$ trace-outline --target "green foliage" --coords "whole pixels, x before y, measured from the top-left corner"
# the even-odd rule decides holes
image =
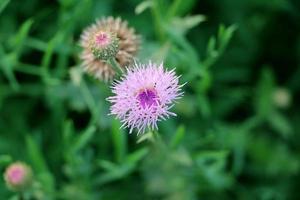
[[[300,185],[299,136],[300,124],[299,105],[300,75],[299,60],[300,55],[299,24],[300,3],[290,0],[249,0],[245,1],[231,0],[219,1],[215,0],[165,0],[125,1],[67,0],[47,1],[31,0],[23,1],[1,0],[0,7],[0,168],[2,173],[11,162],[21,160],[31,166],[35,180],[32,189],[23,194],[23,199],[110,200],[136,199],[179,200],[213,199],[256,199],[267,200],[300,199],[297,189]],[[159,131],[142,135],[128,134],[128,130],[120,129],[121,123],[109,116],[109,103],[105,100],[111,93],[109,85],[94,79],[83,72],[80,65],[78,40],[83,29],[97,18],[110,15],[119,16],[128,21],[142,37],[142,45],[137,59],[143,61],[151,60],[164,63],[167,68],[176,68],[176,73],[181,75],[180,82],[184,85],[184,96],[172,109],[178,116],[159,123]],[[9,191],[5,186],[4,180],[0,178],[0,199],[21,199],[20,195]]]

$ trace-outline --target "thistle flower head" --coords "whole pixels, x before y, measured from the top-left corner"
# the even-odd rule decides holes
[[[112,104],[110,111],[110,113],[116,116],[123,123],[122,127],[126,127],[130,128],[130,134],[135,127],[138,131],[138,134],[145,132],[147,128],[151,129],[158,129],[157,122],[170,116],[176,116],[176,114],[169,111],[174,104],[174,101],[182,96],[181,87],[183,86],[179,84],[179,77],[175,74],[174,70],[168,71],[163,68],[163,64],[158,65],[150,62],[146,65],[135,63],[135,66],[127,70],[127,73],[118,81],[113,84],[112,89],[114,96],[109,97],[108,99]]]
[[[123,21],[119,18],[108,17],[96,21],[96,23],[86,28],[81,35],[80,44],[83,50],[80,56],[82,63],[83,68],[85,71],[99,79],[107,81],[112,79],[115,73],[113,67],[108,63],[104,61],[111,57],[115,57],[116,61],[120,66],[124,68],[130,64],[136,54],[139,47],[140,41],[139,36],[135,34],[135,30],[133,28],[129,28],[126,21]]]
[[[101,30],[98,32],[96,32],[91,36],[90,41],[90,48],[93,54],[97,59],[104,60],[104,61],[115,57],[118,51],[119,45],[119,41],[117,37],[116,38],[116,34],[108,31]]]
[[[21,191],[29,187],[32,181],[32,172],[30,167],[24,163],[20,162],[16,162],[8,166],[4,174],[4,178],[7,186],[12,190],[17,191]]]

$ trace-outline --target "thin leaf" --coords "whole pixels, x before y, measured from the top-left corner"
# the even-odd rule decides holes
[[[170,143],[171,148],[175,148],[179,145],[183,138],[185,134],[185,127],[182,125],[180,125],[177,129],[175,134],[172,139]]]
[[[175,18],[173,19],[174,29],[176,29],[183,34],[184,34],[190,29],[197,26],[198,25],[206,20],[206,17],[203,15],[192,15],[194,16],[189,16],[182,18]]]
[[[114,146],[114,150],[115,160],[119,163],[120,163],[124,160],[127,153],[127,139],[126,135],[122,130],[124,129],[120,129],[121,124],[116,120],[113,120],[112,125],[112,141]]]
[[[153,2],[149,0],[145,0],[147,1],[144,1],[137,5],[135,9],[135,14],[139,15],[140,14],[146,10],[147,9],[153,6]]]
[[[26,146],[27,152],[32,163],[32,164],[37,171],[43,173],[47,171],[48,171],[47,164],[46,166],[46,161],[44,160],[44,156],[42,155],[41,150],[34,140],[30,135],[27,135],[26,138]]]
[[[6,7],[10,1],[11,0],[4,0],[0,2],[0,15]]]
[[[276,131],[282,136],[285,138],[288,138],[292,133],[292,127],[288,120],[284,116],[279,113],[274,111],[270,115],[268,119],[268,121],[275,131]]]
[[[132,163],[137,163],[139,161],[147,155],[149,151],[149,149],[145,147],[146,148],[143,148],[139,149],[132,153],[126,158],[127,162]]]
[[[269,115],[270,115],[271,111],[275,109],[272,103],[272,95],[274,90],[275,84],[274,76],[271,70],[267,68],[264,68],[261,73],[261,76],[257,86],[255,99],[254,104],[255,102],[255,108],[257,113],[260,117],[265,118]]]
[[[23,46],[24,42],[28,35],[31,27],[33,23],[33,20],[31,19],[29,19],[23,23],[17,34],[14,38],[12,43],[13,49],[14,47],[14,52],[17,56],[18,57]]]
[[[118,166],[116,164],[106,160],[100,160],[97,162],[99,166],[107,171],[111,171],[116,170],[116,169]]]
[[[63,143],[66,149],[67,148],[71,145],[71,142],[73,134],[73,124],[71,120],[69,120],[64,123],[63,132]]]
[[[73,145],[73,152],[75,153],[79,151],[83,148],[89,143],[87,142],[90,142],[94,135],[95,134],[96,128],[95,126],[91,126],[79,136]]]

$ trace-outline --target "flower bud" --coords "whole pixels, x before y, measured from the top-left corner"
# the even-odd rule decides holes
[[[93,34],[91,39],[90,40],[90,47],[92,52],[95,57],[96,58],[102,60],[109,60],[110,58],[114,58],[118,52],[119,46],[119,41],[116,35],[116,34],[113,33],[108,31],[104,31],[100,30],[100,31]]]
[[[30,167],[24,163],[20,162],[16,162],[8,166],[4,174],[4,178],[7,186],[8,188],[14,191],[22,191],[31,186],[32,180],[32,172]]]
[[[290,105],[292,100],[290,91],[288,89],[284,88],[276,88],[276,89],[273,94],[273,100],[275,105],[280,108],[288,108]]]
[[[118,65],[124,69],[130,66],[134,59],[140,47],[140,36],[136,34],[134,28],[128,26],[128,22],[121,19],[121,18],[106,17],[99,20],[84,29],[80,37],[80,46],[82,47],[82,51],[80,55],[80,58],[82,62],[82,66],[84,71],[98,79],[105,81],[110,81],[114,78],[115,72],[114,68],[110,62],[105,62],[97,57],[97,51],[96,53],[95,48],[96,44],[95,39],[96,33],[104,32],[109,34],[113,33],[113,37],[117,37],[118,43],[117,53],[114,57]],[[101,36],[98,41],[102,44],[105,37]],[[94,49],[94,53],[93,54],[92,48]]]

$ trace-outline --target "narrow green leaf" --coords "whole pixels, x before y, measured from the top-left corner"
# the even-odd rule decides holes
[[[185,129],[184,125],[180,125],[177,129],[176,132],[173,137],[170,143],[171,148],[175,148],[179,145],[183,138],[185,134]]]
[[[200,93],[197,96],[197,100],[199,109],[203,117],[205,117],[205,118],[210,116],[211,114],[211,103],[206,95],[204,95]]]
[[[29,64],[21,63],[17,63],[15,67],[14,68],[15,71],[20,72],[27,74],[38,76],[41,76],[41,71],[39,66],[37,66]]]
[[[96,130],[96,127],[95,126],[91,126],[84,131],[77,139],[73,145],[73,152],[75,153],[79,151],[83,148],[89,143],[87,142],[90,142],[93,137]]]
[[[171,26],[174,32],[178,32],[181,35],[185,35],[189,30],[198,25],[206,19],[204,15],[192,15],[194,16],[189,16],[182,18],[178,18],[180,17],[173,18],[171,22],[172,26]]]
[[[153,2],[149,0],[145,0],[147,1],[142,1],[141,3],[136,6],[135,10],[135,14],[139,15],[140,14],[146,10],[146,9],[151,7],[152,5],[153,7]]]
[[[116,164],[106,160],[100,160],[97,162],[99,166],[107,171],[111,171],[116,170],[116,169],[118,166]]]
[[[100,160],[98,163],[99,166],[107,171],[107,172],[102,175],[96,180],[97,184],[102,184],[117,180],[127,176],[131,173],[136,169],[137,163],[139,161],[145,157],[149,151],[148,148],[143,148],[138,150],[137,150],[128,156],[123,164],[117,165],[116,164],[106,160]]]
[[[167,15],[169,19],[170,19],[176,16],[182,16],[189,12],[192,9],[196,2],[196,0],[173,0],[171,5],[167,6],[170,8],[167,11]]]
[[[129,175],[134,169],[134,165],[130,164],[124,164],[117,167],[117,168],[111,171],[108,171],[102,175],[98,178],[95,180],[96,184],[103,184],[117,180],[121,179]]]
[[[11,0],[4,0],[0,2],[0,15],[6,7],[10,1]]]
[[[187,16],[187,17],[182,18],[184,27],[187,29],[191,29],[191,28],[195,27],[206,20],[206,17],[203,15],[198,14],[198,15]]]
[[[171,18],[175,16],[176,16],[177,11],[180,6],[182,2],[182,0],[174,0],[168,11],[168,17]]]
[[[49,67],[53,53],[54,48],[55,44],[55,39],[51,40],[48,44],[46,51],[44,54],[43,59],[42,57],[42,62],[41,67],[42,65],[43,73],[44,81],[47,81],[50,77],[49,71]]]
[[[83,99],[84,97],[85,102],[89,109],[93,117],[92,121],[97,121],[99,117],[99,114],[100,110],[96,103],[94,98],[91,92],[91,91],[86,83],[84,79],[83,78],[80,82],[80,90],[82,94]]]
[[[41,51],[46,51],[48,44],[45,42],[39,39],[40,38],[27,37],[26,42],[25,40],[25,45],[31,48]]]
[[[223,28],[219,28],[221,29],[219,33],[220,46],[220,50],[223,52],[227,46],[233,35],[237,28],[237,26],[236,25],[232,25],[227,28],[223,30]]]
[[[254,99],[255,107],[256,111],[260,117],[264,118],[268,116],[274,108],[273,104],[271,103],[272,101],[272,96],[274,89],[275,83],[274,76],[272,72],[269,68],[264,68],[261,73],[261,76],[257,86],[255,100]]]
[[[114,153],[116,161],[120,163],[124,160],[127,153],[127,136],[120,128],[121,124],[116,120],[113,120],[112,123],[112,140],[114,147]]]
[[[203,62],[203,64],[206,69],[212,66],[220,57],[224,52],[236,29],[237,29],[235,25],[232,25],[226,28],[224,25],[220,25],[217,36],[217,38],[215,37],[211,37],[207,46],[207,53],[206,58]]]
[[[221,24],[219,27],[218,32],[218,38],[220,41],[223,37],[226,30],[225,26],[223,25],[225,24]]]
[[[28,154],[32,164],[37,171],[37,172],[42,173],[44,173],[48,171],[48,169],[41,150],[32,137],[28,134],[26,137],[26,146],[27,152]]]
[[[71,120],[67,120],[69,121],[64,122],[63,131],[63,143],[65,147],[65,148],[69,148],[70,147],[73,134],[73,122]]]
[[[288,138],[292,133],[292,127],[290,123],[284,115],[282,115],[278,112],[273,111],[268,118],[268,121],[274,130],[278,132],[279,134],[285,138]]]
[[[6,77],[9,81],[10,82],[10,86],[16,91],[18,90],[20,86],[17,80],[13,71],[13,67],[16,61],[15,54],[6,54],[1,44],[0,47],[0,68],[4,73]]]
[[[140,149],[139,149],[129,155],[126,160],[128,161],[126,162],[132,163],[136,163],[142,159],[148,154],[149,150],[149,149],[145,147]]]
[[[22,25],[17,34],[13,39],[12,43],[12,47],[15,49],[14,52],[17,56],[18,57],[23,46],[24,42],[27,37],[29,33],[29,31],[33,23],[33,20],[31,19],[27,19]]]
[[[209,40],[207,47],[207,55],[212,56],[215,54],[216,50],[216,39],[215,37],[211,37]]]

